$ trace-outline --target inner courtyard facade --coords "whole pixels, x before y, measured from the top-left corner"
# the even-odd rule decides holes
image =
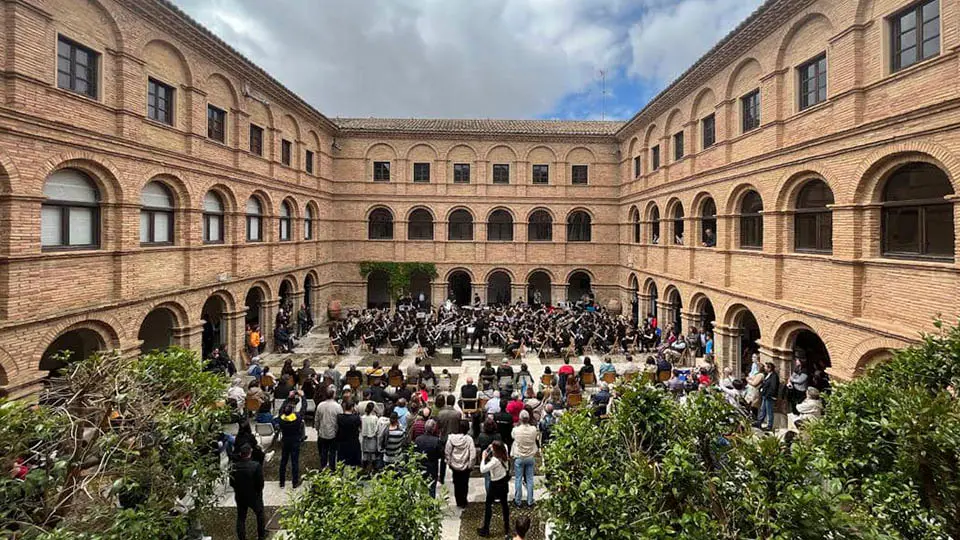
[[[460,302],[526,302],[536,294],[555,305],[592,293],[601,305],[622,306],[624,317],[657,317],[661,324],[713,329],[719,363],[742,373],[745,353],[753,352],[787,370],[796,355],[825,360],[834,378],[849,379],[935,328],[936,318],[955,323],[958,313],[957,221],[960,166],[960,0],[769,0],[628,121],[464,120],[330,118],[325,116],[165,0],[0,0],[5,33],[0,52],[0,393],[17,397],[34,392],[57,363],[52,353],[66,349],[80,355],[111,348],[129,356],[175,344],[206,353],[220,344],[239,361],[247,325],[258,324],[268,337],[280,305],[307,306],[318,324],[328,319],[328,304],[362,308],[392,303],[382,275],[359,273],[364,260],[435,263],[438,276],[414,276],[409,293],[437,304],[452,295]]]

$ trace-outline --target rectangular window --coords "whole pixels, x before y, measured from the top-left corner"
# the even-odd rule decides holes
[[[588,185],[588,165],[572,165],[572,184],[577,185]]]
[[[263,154],[263,129],[251,123],[250,128],[250,133],[249,142],[250,152],[261,157]]]
[[[173,125],[174,89],[170,86],[150,78],[148,81],[148,116],[150,119],[170,125]]]
[[[464,164],[460,163],[453,165],[454,178],[453,179],[454,183],[464,183],[462,184],[470,183],[470,164]]]
[[[826,54],[824,53],[809,62],[805,63],[798,68],[799,83],[799,109],[803,110],[825,101],[827,97],[827,71]]]
[[[292,142],[285,140],[281,140],[281,160],[283,165],[290,166],[292,157]]]
[[[890,19],[892,52],[892,70],[895,72],[919,62],[940,55],[940,21],[939,0],[928,0],[914,5],[896,14]]]
[[[745,133],[757,129],[760,125],[760,91],[758,89],[742,97],[741,102],[742,132]]]
[[[660,148],[658,144],[651,149],[651,169],[655,171],[660,168]]]
[[[532,175],[533,184],[549,184],[549,165],[533,165],[532,171]]]
[[[94,51],[64,37],[58,37],[57,84],[59,88],[82,94],[94,99],[98,98],[98,67],[100,55]]]
[[[509,164],[493,164],[493,184],[509,184],[509,174],[510,168]]]
[[[416,183],[430,183],[430,163],[414,163],[413,176],[413,181]]]
[[[685,154],[684,141],[684,132],[680,131],[673,136],[674,158],[675,161],[679,161],[683,158]]]
[[[703,119],[701,123],[702,125],[702,144],[704,150],[714,145],[716,141],[716,126],[715,115],[711,114]]]
[[[314,171],[314,153],[310,150],[305,150],[305,168],[306,172],[312,174]]]
[[[634,159],[634,177],[637,178],[641,176],[642,169],[641,156],[636,156]]]
[[[373,180],[379,182],[386,182],[390,181],[390,162],[374,162],[373,166],[374,170],[373,169],[374,175]]]
[[[208,104],[208,138],[223,143],[225,142],[226,112],[218,108]]]

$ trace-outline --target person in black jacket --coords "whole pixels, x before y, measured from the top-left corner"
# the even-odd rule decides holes
[[[282,440],[282,448],[279,483],[281,488],[285,487],[286,467],[287,462],[291,462],[291,471],[294,489],[300,485],[299,467],[299,457],[301,444],[305,436],[305,426],[301,417],[296,414],[294,404],[286,403],[282,409],[279,423]]]
[[[775,367],[773,363],[767,362],[764,367],[765,373],[763,381],[760,386],[761,406],[760,411],[758,416],[757,427],[761,427],[765,419],[768,424],[762,428],[767,431],[771,431],[774,426],[774,411],[776,398],[779,391],[780,381]]]
[[[432,498],[436,498],[436,489],[439,473],[439,464],[444,452],[444,448],[440,438],[437,436],[438,426],[435,420],[431,419],[426,422],[424,434],[417,437],[414,442],[415,447],[420,456],[421,469],[430,486],[430,493]]]
[[[252,459],[252,448],[245,444],[239,450],[240,459],[234,464],[231,476],[230,483],[234,490],[237,509],[236,532],[239,540],[245,540],[247,510],[253,510],[257,523],[257,540],[265,540],[266,534],[263,498],[264,478],[262,467],[260,463]]]
[[[336,437],[337,447],[337,456],[340,462],[348,466],[360,467],[362,463],[362,456],[360,440],[361,420],[360,416],[356,414],[355,407],[352,401],[344,400],[342,404],[343,413],[337,415],[337,433]]]

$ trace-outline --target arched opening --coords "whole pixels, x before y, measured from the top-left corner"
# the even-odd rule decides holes
[[[279,224],[279,241],[290,241],[292,238],[292,219],[293,213],[290,204],[285,201],[281,205],[280,209]]]
[[[288,279],[282,280],[278,291],[279,303],[280,308],[285,310],[289,314],[292,310],[293,305],[292,296],[294,289],[293,283]]]
[[[590,215],[583,211],[575,211],[568,216],[567,225],[567,242],[590,242],[592,235],[592,219]]]
[[[655,245],[660,243],[660,214],[657,206],[653,206],[650,216],[650,242]]]
[[[263,305],[265,297],[261,288],[256,286],[249,290],[245,298],[246,313],[245,320],[246,324],[251,326],[257,326],[261,325]]]
[[[313,301],[312,297],[315,286],[315,282],[312,274],[307,274],[304,280],[304,289],[303,304],[306,306],[307,312],[313,316]]]
[[[165,308],[158,308],[153,310],[146,316],[142,322],[138,333],[138,337],[142,342],[140,349],[141,353],[146,353],[154,351],[161,351],[173,345],[173,330],[176,324],[175,318],[172,312]]]
[[[203,320],[202,339],[202,352],[203,358],[208,358],[214,349],[221,346],[226,346],[228,333],[224,319],[224,314],[226,311],[226,304],[220,295],[213,295],[206,300],[201,311],[201,319]]]
[[[832,253],[832,212],[828,205],[834,204],[834,197],[832,192],[824,181],[816,179],[807,183],[799,192],[794,219],[795,249],[800,252],[811,252],[828,254]]]
[[[758,342],[761,338],[759,325],[753,313],[748,309],[744,308],[734,317],[733,327],[739,330],[739,340],[736,342],[738,349],[736,353],[740,360],[739,363],[741,376],[747,376],[750,372],[752,360],[751,359],[754,354],[759,352]]]
[[[528,283],[528,303],[532,305],[551,305],[551,292],[552,284],[550,276],[546,272],[540,271],[536,271],[529,276]]]
[[[391,302],[389,290],[389,275],[385,272],[379,270],[370,273],[367,278],[367,308],[389,308]]]
[[[214,191],[208,191],[205,196],[203,202],[202,226],[204,243],[213,244],[223,243],[225,234],[225,207],[222,199],[220,195]]]
[[[370,213],[368,220],[368,239],[373,240],[388,240],[393,238],[393,215],[387,208],[377,208]]]
[[[945,198],[954,194],[947,174],[936,166],[926,163],[911,163],[898,168],[886,181],[882,195],[883,213],[882,225],[883,233],[883,255],[893,257],[926,258],[954,260],[954,240],[953,203]]]
[[[455,241],[466,241],[473,240],[473,217],[466,209],[458,209],[450,214],[448,226],[448,240]]]
[[[500,209],[491,213],[488,219],[487,230],[487,241],[508,242],[513,240],[513,218],[507,210]]]
[[[676,289],[672,289],[668,295],[667,301],[669,305],[669,311],[667,315],[667,322],[672,325],[677,335],[681,335],[683,331],[682,324],[682,308],[683,310],[682,300],[679,291]]]
[[[716,238],[717,224],[717,210],[715,202],[712,198],[708,198],[701,204],[700,213],[700,235],[701,244],[705,247],[716,247],[717,237]]]
[[[632,243],[637,244],[641,243],[641,228],[640,215],[639,211],[636,207],[632,207],[630,214],[630,220],[632,227]]]
[[[90,328],[78,328],[59,335],[47,348],[40,359],[39,370],[49,372],[49,376],[60,376],[60,370],[66,366],[57,355],[63,352],[70,352],[70,362],[83,360],[95,353],[106,349],[106,345],[100,334]]]
[[[640,311],[639,282],[636,275],[631,275],[630,279],[631,311],[631,319],[634,324],[639,324]]]
[[[424,308],[432,305],[431,290],[431,278],[428,274],[418,271],[411,274],[410,287],[410,291],[411,297],[419,302],[420,295],[423,294],[423,301],[420,307]]]
[[[141,194],[140,229],[140,241],[142,245],[163,245],[173,243],[174,219],[174,198],[169,188],[160,181],[151,181],[143,187]]]
[[[861,376],[866,374],[873,369],[892,360],[893,358],[893,350],[889,349],[881,349],[871,351],[861,357],[856,366],[855,371],[855,376]]]
[[[655,283],[650,282],[648,292],[648,303],[646,316],[649,322],[658,317],[658,289]]]
[[[763,216],[762,218],[763,204],[760,195],[755,191],[750,191],[744,195],[741,202],[740,209],[739,225],[740,231],[740,247],[743,249],[762,249],[763,243]]]
[[[699,303],[697,311],[698,316],[697,327],[699,329],[706,332],[713,332],[716,319],[716,315],[713,304],[709,299],[704,297]]]
[[[77,248],[82,247],[93,249],[99,247],[100,239],[100,206],[101,196],[94,181],[84,172],[74,169],[64,169],[51,174],[46,180],[43,187],[43,194],[46,198],[41,205],[41,244],[43,249]]]
[[[496,271],[489,276],[487,288],[487,303],[492,304],[509,305],[511,302],[511,278],[506,272],[500,271]]]
[[[471,301],[472,285],[470,275],[463,271],[456,271],[449,276],[449,296],[459,306],[470,305]]]
[[[671,217],[673,228],[673,244],[678,245],[684,245],[684,212],[682,204],[678,203],[674,205]]]
[[[547,242],[552,241],[552,228],[553,224],[551,215],[545,210],[537,210],[530,215],[528,226],[528,241],[533,242]]]
[[[589,300],[592,296],[591,278],[587,273],[580,271],[572,273],[568,282],[567,300],[572,303]]]
[[[813,331],[807,329],[803,329],[796,332],[793,338],[791,348],[794,354],[794,359],[807,367],[809,373],[813,373],[814,370],[818,369],[822,370],[831,367],[831,360],[825,344],[819,336]]]
[[[421,208],[413,211],[410,215],[408,223],[408,240],[433,240],[434,236],[434,224],[432,215],[425,209]]]
[[[258,242],[263,240],[263,210],[261,202],[257,197],[251,197],[246,204],[246,233],[247,241],[254,242]]]

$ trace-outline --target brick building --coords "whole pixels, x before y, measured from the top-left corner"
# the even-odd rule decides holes
[[[51,367],[51,350],[121,349],[126,355],[174,343],[200,350],[222,342],[237,357],[246,323],[259,323],[268,335],[280,302],[306,303],[320,321],[331,298],[352,306],[389,301],[379,276],[360,277],[360,261],[417,261],[437,263],[438,279],[415,278],[411,288],[436,300],[452,293],[494,301],[525,299],[535,289],[556,303],[591,289],[603,303],[616,299],[642,317],[650,313],[682,327],[713,325],[721,361],[739,369],[744,351],[753,349],[784,366],[797,354],[828,359],[835,375],[845,379],[931,328],[934,317],[957,318],[956,203],[960,7],[959,0],[770,0],[628,122],[332,119],[320,113],[167,2],[152,0],[1,0],[4,34],[0,44],[0,392],[18,396],[33,390]]]

